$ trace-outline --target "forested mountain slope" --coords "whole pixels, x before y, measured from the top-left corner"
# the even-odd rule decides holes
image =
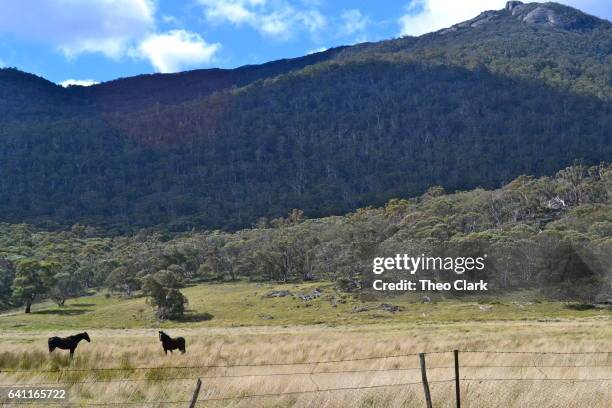
[[[26,221],[50,227],[82,223],[104,226],[115,232],[146,226],[161,226],[179,230],[195,227],[236,228],[250,225],[260,217],[276,217],[293,208],[303,208],[308,216],[338,215],[362,206],[380,204],[393,197],[418,195],[434,184],[453,190],[498,186],[520,174],[551,174],[577,160],[593,165],[612,157],[612,24],[559,4],[521,4],[511,1],[504,10],[486,12],[472,20],[433,34],[339,48],[300,58],[229,70],[201,70],[169,75],[152,75],[121,79],[87,88],[75,87],[64,89],[35,76],[10,69],[0,70],[0,218],[10,222]]]
[[[109,237],[94,228],[77,225],[66,231],[42,231],[31,226],[0,223],[0,309],[21,306],[24,300],[19,288],[34,280],[26,290],[37,291],[36,301],[49,296],[61,301],[100,286],[130,296],[151,276],[171,288],[202,281],[218,282],[242,279],[259,282],[333,281],[345,289],[371,289],[373,280],[434,279],[440,282],[458,279],[487,280],[492,294],[525,289],[538,290],[549,296],[593,302],[610,302],[612,277],[612,165],[574,166],[561,170],[551,177],[521,176],[497,190],[478,189],[448,195],[439,187],[431,188],[422,196],[406,200],[393,199],[380,208],[364,208],[342,216],[308,219],[297,209],[287,216],[259,223],[254,227],[234,232],[193,231],[174,234],[143,230],[133,235]],[[458,258],[486,256],[485,269],[468,271],[461,275],[441,267],[412,275],[405,271],[387,271],[381,275],[374,275],[372,269],[374,257],[393,257],[397,254]]]

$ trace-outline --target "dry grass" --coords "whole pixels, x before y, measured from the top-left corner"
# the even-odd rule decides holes
[[[551,322],[507,322],[404,325],[371,325],[364,327],[326,328],[322,326],[188,329],[167,330],[174,336],[181,335],[187,338],[187,355],[164,356],[155,330],[139,329],[89,331],[93,342],[81,344],[72,363],[63,355],[49,355],[45,347],[47,333],[4,332],[0,342],[0,367],[7,369],[53,369],[69,365],[73,368],[122,367],[124,371],[80,371],[62,374],[52,373],[0,373],[0,383],[6,385],[39,382],[88,382],[69,386],[70,401],[86,404],[119,401],[142,402],[143,407],[173,406],[148,401],[183,401],[189,399],[196,377],[206,377],[255,375],[251,377],[205,378],[200,400],[226,397],[350,387],[375,387],[380,385],[416,382],[416,384],[396,387],[312,393],[205,402],[199,406],[219,407],[424,407],[419,371],[404,368],[418,367],[418,356],[321,364],[166,370],[133,370],[134,367],[255,364],[264,363],[294,363],[451,350],[455,348],[465,350],[612,351],[612,331],[609,318],[577,321]],[[612,398],[612,382],[574,382],[568,381],[534,381],[462,382],[463,407],[526,407],[551,408],[608,407]],[[463,377],[488,379],[497,378],[612,378],[612,354],[558,355],[481,354],[464,353],[460,355]],[[452,365],[452,354],[429,354],[427,360],[435,407],[454,407],[454,384],[434,382],[453,378],[453,370],[445,367]],[[600,367],[548,367],[467,368],[468,365],[600,365]],[[329,371],[354,371],[358,370],[396,370],[347,373],[329,373]],[[121,382],[122,378],[150,380]],[[99,383],[94,380],[109,380],[117,382]],[[292,373],[296,375],[260,376]]]

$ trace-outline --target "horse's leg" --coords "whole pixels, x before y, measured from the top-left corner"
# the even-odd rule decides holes
[[[75,348],[70,348],[70,358],[73,359],[73,355],[74,355]]]

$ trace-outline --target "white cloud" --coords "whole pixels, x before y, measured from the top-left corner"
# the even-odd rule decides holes
[[[52,45],[70,58],[74,57],[82,53],[101,53],[112,58],[119,58],[127,50],[129,43],[143,37],[154,29],[155,0],[20,0],[2,2],[2,11],[0,15],[0,32],[12,35],[18,38],[31,40]]]
[[[406,7],[406,14],[399,18],[400,35],[419,35],[438,30],[475,17],[482,11],[503,9],[508,0],[411,0]],[[562,3],[580,9],[585,12],[594,14],[603,18],[610,18],[612,11],[609,5],[609,0],[556,0]]]
[[[296,30],[305,30],[311,33],[316,33],[326,25],[326,18],[315,8],[297,9],[283,0],[197,0],[204,8],[204,13],[208,21],[214,23],[229,23],[236,26],[249,26],[265,36],[283,40],[290,38]]]
[[[0,68],[2,68],[6,67],[6,66],[5,62],[1,59],[0,60]]]
[[[162,17],[162,21],[167,24],[179,24],[179,19],[172,15],[163,15]]]
[[[317,53],[323,52],[329,49],[330,48],[324,47],[319,47],[321,48],[314,49],[307,52],[307,55],[309,55]]]
[[[345,35],[351,35],[362,32],[366,29],[370,21],[368,17],[363,15],[360,10],[356,9],[350,9],[348,10],[343,10],[340,16],[343,22],[340,28],[340,32]]]
[[[147,58],[158,72],[166,73],[179,71],[184,67],[210,63],[215,55],[222,46],[218,43],[208,44],[200,35],[183,30],[173,30],[165,33],[155,34],[151,35],[141,42],[136,49],[131,51],[132,56],[143,58]]]
[[[399,21],[401,29],[400,35],[419,35],[448,27],[459,22],[467,20],[474,17],[484,10],[497,9],[505,8],[506,0],[465,0],[459,1],[437,0],[413,0],[407,8],[407,14],[401,17]]]
[[[90,79],[86,79],[82,80],[76,79],[67,79],[59,83],[60,86],[66,87],[74,85],[81,86],[89,86],[94,85],[99,83],[100,82]]]

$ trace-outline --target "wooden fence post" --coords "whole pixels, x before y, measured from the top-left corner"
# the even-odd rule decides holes
[[[455,378],[456,400],[456,408],[460,408],[461,406],[460,387],[459,366],[459,352],[458,350],[454,350],[454,354],[455,374]]]
[[[189,407],[190,408],[194,408],[196,405],[199,393],[202,383],[201,379],[199,377],[196,383],[196,387],[193,394]]]
[[[421,372],[422,376],[422,380],[427,408],[432,408],[432,402],[428,383],[426,371],[425,354],[423,353],[419,353]]]

